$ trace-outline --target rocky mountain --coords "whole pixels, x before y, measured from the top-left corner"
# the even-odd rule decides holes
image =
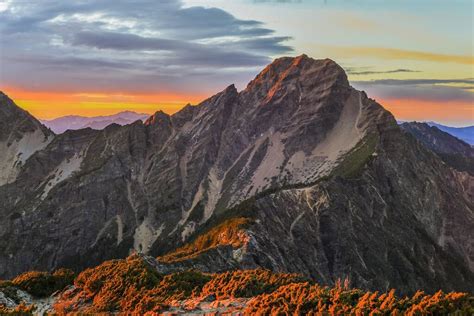
[[[368,289],[398,288],[402,292],[411,292],[417,289],[473,290],[474,278],[474,194],[471,175],[449,167],[437,155],[400,129],[392,115],[364,93],[351,87],[343,69],[330,59],[314,60],[304,55],[296,58],[280,58],[267,67],[239,93],[233,85],[195,106],[188,105],[172,116],[159,111],[143,123],[138,121],[126,126],[111,125],[102,130],[85,129],[58,134],[45,147],[31,155],[21,166],[14,181],[0,186],[0,215],[4,220],[0,224],[0,278],[10,277],[29,269],[50,269],[68,267],[78,270],[110,258],[123,257],[134,251],[159,257],[158,264],[171,271],[191,268],[215,272],[231,269],[264,267],[276,271],[299,272],[322,283],[332,284],[339,278],[350,278],[353,285]],[[0,108],[12,102],[5,97]]]
[[[444,162],[456,169],[467,172],[474,176],[474,148],[470,145],[435,126],[431,126],[426,123],[409,122],[401,124],[401,128],[412,135],[420,141],[427,147],[439,155]]]
[[[103,129],[109,125],[113,124],[124,125],[130,124],[138,120],[145,121],[149,116],[148,114],[138,113],[131,111],[124,111],[113,115],[103,116],[88,117],[73,115],[61,117],[50,120],[40,120],[43,124],[57,134],[61,134],[67,130],[75,130],[87,128],[97,129],[98,130]]]
[[[0,186],[15,181],[17,175],[27,160],[31,156],[37,151],[44,148],[52,141],[54,134],[33,117],[25,111],[16,106],[6,95],[0,92],[0,181]]]
[[[434,122],[427,122],[428,125],[437,127],[437,128],[458,138],[471,145],[474,145],[474,126],[459,127],[455,127],[447,126]]]

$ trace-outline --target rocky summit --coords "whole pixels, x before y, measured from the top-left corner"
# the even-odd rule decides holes
[[[83,129],[55,135],[2,94],[0,103],[0,278],[9,278],[28,270],[52,270],[63,266],[77,271],[112,258],[123,258],[134,252],[155,256],[161,270],[178,271],[191,268],[207,272],[220,272],[233,269],[267,268],[277,272],[297,272],[326,285],[348,277],[354,286],[374,290],[397,288],[401,292],[447,290],[474,291],[474,187],[471,173],[449,166],[430,148],[400,129],[392,115],[366,94],[351,87],[343,69],[330,59],[314,60],[304,55],[294,58],[279,58],[267,67],[239,93],[233,85],[197,105],[189,105],[171,116],[159,111],[145,121],[122,126],[112,124],[102,130]]]

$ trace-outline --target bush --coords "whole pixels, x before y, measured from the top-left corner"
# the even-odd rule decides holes
[[[124,260],[113,260],[105,262],[97,267],[88,269],[79,274],[73,284],[82,291],[85,298],[93,300],[92,309],[88,312],[107,312],[120,310],[123,304],[122,297],[127,295],[129,296],[136,292],[145,291],[153,288],[158,285],[162,278],[160,274],[152,268],[147,265],[138,255],[133,255]]]
[[[250,300],[244,312],[248,314],[264,315],[268,314],[323,315],[409,315],[444,315],[449,314],[472,315],[474,311],[474,297],[466,293],[450,293],[446,294],[440,291],[432,295],[426,295],[422,292],[418,292],[411,298],[396,298],[394,289],[387,293],[367,292],[357,289],[349,289],[338,286],[331,288],[308,283],[295,283],[280,287],[274,292],[257,296]]]
[[[144,314],[147,312],[158,312],[167,307],[177,300],[183,300],[200,294],[203,287],[211,278],[211,276],[198,272],[190,271],[185,271],[166,275],[157,287],[149,291],[138,293],[130,293],[130,295],[123,300],[124,304],[122,305],[124,310],[139,314]]]
[[[11,284],[23,290],[36,297],[45,297],[49,296],[55,292],[63,289],[67,286],[72,284],[75,276],[71,270],[65,269],[59,269],[53,273],[34,271],[23,273],[12,280]]]
[[[28,306],[22,303],[17,306],[18,307],[12,308],[7,308],[3,305],[0,305],[0,315],[8,315],[21,316],[34,315],[35,306],[31,305]]]
[[[250,223],[250,219],[241,217],[239,218],[235,218],[229,219],[197,237],[196,239],[182,247],[177,249],[171,253],[170,253],[158,258],[160,260],[164,262],[173,262],[193,258],[203,252],[215,247],[225,245],[229,245],[235,248],[239,248],[248,242],[248,237],[244,230],[245,226]]]
[[[126,259],[107,261],[97,267],[86,270],[79,275],[74,282],[76,288],[65,291],[55,305],[55,309],[58,314],[64,314],[72,312],[94,314],[103,312],[141,315],[146,314],[160,314],[174,306],[195,308],[203,300],[210,298],[219,300],[237,298],[249,298],[245,306],[241,306],[239,311],[246,315],[389,315],[432,315],[456,313],[463,315],[474,315],[474,297],[466,293],[448,293],[438,292],[430,296],[420,291],[411,297],[398,298],[395,294],[395,290],[385,293],[372,292],[349,288],[347,283],[338,282],[332,287],[321,286],[307,280],[296,274],[274,273],[266,270],[240,270],[222,273],[208,274],[195,271],[185,271],[162,275],[136,254]]]
[[[264,293],[269,293],[275,290],[280,286],[295,282],[302,282],[303,278],[300,276],[295,274],[273,273],[267,270],[255,269],[257,270],[240,270],[212,275],[212,279],[203,287],[202,295],[215,295],[216,298],[241,297],[252,297]]]

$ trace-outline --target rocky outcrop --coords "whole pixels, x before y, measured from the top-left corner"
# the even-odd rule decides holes
[[[266,68],[240,93],[233,85],[196,106],[188,105],[172,116],[159,111],[144,123],[138,122],[125,126],[111,125],[100,131],[88,129],[67,132],[57,136],[44,149],[37,151],[27,159],[13,182],[0,186],[0,216],[7,219],[0,224],[0,277],[7,277],[29,269],[51,269],[62,266],[81,269],[114,257],[124,257],[132,251],[160,256],[173,251],[229,218],[248,217],[253,224],[246,228],[246,242],[241,246],[217,244],[196,256],[168,263],[176,268],[196,265],[203,269],[265,266],[280,271],[300,272],[329,284],[338,278],[350,277],[358,285],[369,288],[397,287],[405,291],[421,288],[467,289],[473,284],[473,203],[465,183],[473,180],[469,175],[462,180],[434,154],[402,133],[391,114],[364,93],[351,88],[342,68],[330,60],[314,60],[304,55],[296,58],[280,58]]]

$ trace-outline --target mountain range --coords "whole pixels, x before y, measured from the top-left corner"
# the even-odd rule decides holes
[[[189,105],[172,115],[159,111],[143,122],[139,120],[124,126],[112,124],[100,130],[87,128],[55,134],[26,112],[17,107],[6,95],[0,94],[0,221],[0,278],[9,278],[31,269],[50,270],[65,266],[78,271],[113,258],[123,258],[134,252],[150,255],[161,272],[194,269],[209,273],[238,269],[266,268],[278,272],[296,272],[325,285],[347,277],[356,287],[383,291],[395,287],[402,293],[443,290],[474,291],[474,193],[471,151],[448,134],[410,123],[400,127],[392,115],[364,92],[352,88],[343,69],[332,60],[315,60],[304,55],[295,58],[279,58],[267,67],[240,92],[232,85],[197,105]],[[445,152],[466,157],[467,164],[460,166],[439,154]]]
[[[40,120],[40,122],[57,134],[63,133],[67,130],[76,130],[90,127],[93,129],[103,129],[109,125],[113,124],[124,125],[130,124],[138,120],[145,121],[150,115],[142,113],[138,113],[133,111],[124,111],[116,114],[104,116],[95,116],[89,117],[74,115],[70,115],[48,120]],[[474,145],[474,126],[458,127],[445,126],[435,122],[424,122],[430,126],[434,126],[443,131],[471,145]],[[398,121],[398,124],[409,123],[405,121]]]
[[[429,121],[431,122],[427,122],[428,125],[437,127],[440,130],[450,134],[458,138],[471,145],[474,145],[474,126],[458,127],[453,127],[442,125],[438,123]]]
[[[474,148],[467,143],[438,128],[437,126],[424,123],[410,122],[412,123],[402,123],[401,128],[412,135],[428,148],[437,154],[445,163],[458,170],[474,175]]]
[[[131,111],[124,111],[113,115],[88,117],[73,115],[65,116],[49,120],[40,120],[40,122],[57,134],[61,134],[67,130],[75,130],[87,128],[98,129],[96,130],[103,129],[109,125],[113,124],[124,125],[130,124],[138,120],[145,121],[149,116],[148,114],[138,113]]]

